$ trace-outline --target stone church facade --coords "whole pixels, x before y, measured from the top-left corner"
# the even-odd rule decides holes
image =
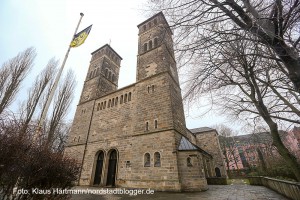
[[[78,184],[82,185],[111,186],[131,188],[150,188],[162,191],[201,191],[207,189],[207,177],[221,176],[226,177],[226,173],[220,149],[217,133],[214,129],[203,128],[188,130],[186,126],[181,93],[173,48],[172,32],[163,14],[159,13],[138,25],[139,30],[136,83],[118,90],[118,78],[122,59],[109,45],[105,45],[93,52],[88,71],[67,144],[65,155],[74,157],[82,164],[82,168]]]

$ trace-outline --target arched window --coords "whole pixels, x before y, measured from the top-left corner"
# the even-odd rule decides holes
[[[154,25],[158,24],[157,23],[157,19],[154,19]]]
[[[112,100],[111,107],[113,107],[115,103],[114,101],[115,101],[114,97]]]
[[[123,95],[121,95],[120,100],[120,104],[124,103],[123,102]]]
[[[148,86],[148,93],[150,93],[150,86]]]
[[[149,153],[145,153],[144,158],[144,167],[150,167],[150,154]]]
[[[111,104],[111,100],[108,101],[108,106],[106,107],[110,108]]]
[[[105,77],[109,76],[108,75],[108,69],[105,69]]]
[[[152,26],[152,22],[149,22],[149,28],[153,27]]]
[[[154,128],[157,129],[158,127],[158,121],[157,120],[154,121],[155,123],[154,122],[155,126]]]
[[[116,107],[118,103],[118,97],[116,97],[115,104]]]
[[[92,78],[93,72],[90,72],[90,74],[89,78]]]
[[[191,157],[188,157],[187,160],[187,166],[191,167],[192,165]]]
[[[96,75],[99,75],[99,68],[97,68],[96,73]]]
[[[149,129],[149,122],[146,122],[146,125],[145,130],[148,131]]]
[[[103,108],[103,102],[101,102],[100,110],[104,109]]]
[[[107,108],[106,107],[106,102],[105,100],[103,109]]]
[[[108,79],[111,80],[111,72],[109,70]]]
[[[143,26],[144,31],[146,31],[146,25]]]
[[[152,92],[154,92],[154,85],[152,85]]]
[[[98,103],[97,106],[97,111],[101,110],[100,109],[100,103]]]
[[[116,75],[112,74],[112,82],[115,82],[115,76]]]
[[[150,40],[149,43],[149,50],[153,49],[152,48],[152,40]]]
[[[160,157],[160,153],[159,152],[155,152],[154,155],[154,167],[160,167],[161,165]]]
[[[158,38],[154,38],[154,47],[157,47],[158,45]]]
[[[128,97],[128,101],[131,101],[131,92],[129,92]]]
[[[147,43],[145,43],[144,46],[144,52],[148,51],[147,50]]]
[[[127,94],[125,94],[124,99],[124,103],[128,102],[127,101]]]

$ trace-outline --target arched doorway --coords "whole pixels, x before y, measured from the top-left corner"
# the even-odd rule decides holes
[[[215,171],[217,177],[221,177],[221,173],[219,168],[217,167],[216,166]]]
[[[111,151],[109,159],[108,169],[107,176],[107,180],[106,185],[109,186],[115,186],[116,167],[117,161],[117,152],[118,151],[114,150],[112,151]]]
[[[103,151],[100,151],[97,158],[96,165],[94,180],[94,184],[93,182],[94,185],[99,185],[101,181],[101,177],[102,173],[103,163],[104,155]]]

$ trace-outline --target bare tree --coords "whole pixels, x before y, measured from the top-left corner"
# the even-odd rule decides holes
[[[251,40],[244,40],[252,35],[244,36],[237,35],[231,43],[224,44],[218,48],[217,54],[212,54],[208,49],[206,58],[202,59],[200,62],[212,63],[204,68],[196,68],[190,69],[190,74],[187,93],[190,100],[196,100],[203,93],[211,92],[212,101],[219,112],[229,116],[235,117],[235,119],[244,119],[251,120],[255,123],[262,120],[268,125],[273,140],[273,144],[277,149],[279,153],[286,161],[293,171],[298,180],[300,180],[300,169],[296,159],[288,150],[284,145],[280,138],[278,124],[299,124],[299,97],[294,95],[295,91],[293,87],[281,67],[277,65],[276,61],[271,62],[268,58],[261,57],[260,55],[264,55],[267,57],[271,54],[265,47],[259,43],[255,43]],[[221,38],[225,41],[229,38]]]
[[[231,170],[230,165],[232,161],[234,162],[238,172],[239,174],[239,167],[238,163],[240,160],[240,156],[236,153],[238,152],[236,144],[236,140],[235,142],[234,137],[236,135],[232,129],[222,124],[220,125],[216,125],[215,127],[217,130],[219,134],[220,145],[224,156],[225,157],[225,161],[227,166],[228,174],[231,174]]]
[[[46,134],[47,134],[47,142],[49,146],[52,146],[56,137],[60,138],[58,136],[62,137],[62,135],[58,133],[61,132],[63,128],[63,121],[67,113],[69,107],[73,99],[74,91],[76,83],[74,74],[72,70],[69,70],[66,76],[63,80],[62,84],[61,84],[54,100],[53,109],[48,126]]]
[[[187,63],[192,64],[196,56],[203,54],[207,49],[211,51],[211,47],[216,47],[231,42],[237,38],[229,37],[247,33],[253,36],[251,39],[271,49],[275,53],[268,59],[276,60],[285,66],[288,73],[289,78],[293,83],[296,91],[300,92],[300,59],[299,55],[300,43],[300,0],[278,0],[274,1],[266,0],[197,0],[149,0],[148,5],[152,12],[163,11],[175,32],[175,40],[178,57],[182,58],[183,64]],[[228,36],[224,41],[221,36]]]
[[[21,83],[22,82],[33,65],[33,62],[36,55],[35,49],[31,47],[20,53],[15,57],[4,63],[1,68],[0,73],[0,114],[2,114],[5,109],[12,103],[20,87]]]
[[[27,100],[25,100],[21,109],[22,117],[21,115],[22,122],[23,120],[24,129],[28,129],[27,128],[33,117],[34,113],[35,113],[39,102],[41,98],[47,87],[48,85],[49,87],[49,82],[53,79],[58,62],[53,58],[51,59],[50,59],[47,65],[36,78],[31,88],[29,89],[28,94]],[[24,132],[26,131],[21,131]]]

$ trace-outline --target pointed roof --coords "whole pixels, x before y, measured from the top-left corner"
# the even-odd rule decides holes
[[[211,155],[207,152],[199,147],[191,143],[186,137],[182,136],[180,142],[180,143],[177,149],[180,151],[199,151],[204,154],[212,158],[212,155]]]

